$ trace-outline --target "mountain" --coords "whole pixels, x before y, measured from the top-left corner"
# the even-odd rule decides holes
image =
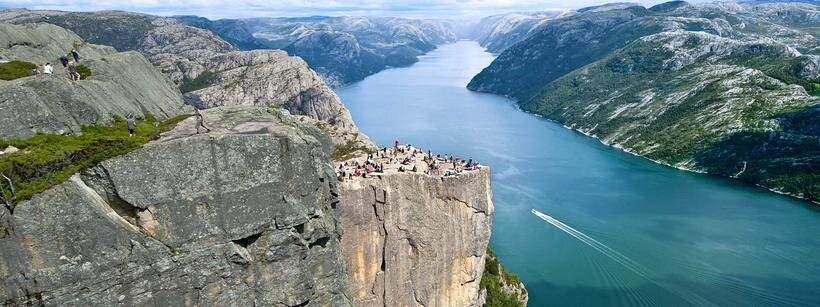
[[[0,21],[20,24],[33,22],[54,24],[71,30],[87,41],[98,44],[109,45],[121,51],[132,50],[140,52],[176,84],[183,93],[186,103],[202,108],[230,105],[266,105],[284,107],[293,114],[305,115],[332,125],[336,131],[334,139],[341,142],[354,138],[367,146],[372,146],[371,142],[359,133],[348,112],[334,92],[300,58],[290,57],[278,50],[241,51],[208,30],[185,25],[173,19],[136,13],[116,11],[86,12],[42,11],[20,9],[0,10]],[[280,75],[282,79],[270,78],[271,75]],[[273,82],[273,80],[288,80],[288,82]]]
[[[572,14],[571,11],[558,10],[554,11],[509,13],[507,14],[496,15],[483,18],[475,25],[471,29],[470,38],[474,39],[482,46],[486,48],[489,52],[498,53],[524,39],[534,29],[546,21],[561,17],[567,14]]]
[[[634,7],[581,14],[549,21],[521,42],[509,48],[471,81],[468,87],[473,90],[498,94],[516,99],[524,110],[539,114],[627,151],[675,167],[735,178],[781,192],[812,200],[820,198],[820,136],[816,125],[820,88],[820,31],[820,6],[800,3],[760,4],[721,3],[696,6],[676,0],[649,8]]]
[[[637,3],[612,3],[596,6],[586,7],[575,10],[562,10],[527,12],[517,12],[490,16],[483,18],[473,25],[469,26],[465,37],[473,39],[477,41],[490,52],[495,53],[499,53],[513,45],[523,40],[532,33],[539,27],[548,21],[560,18],[581,14],[628,8],[634,6],[639,6]]]
[[[245,50],[262,48],[281,49],[302,58],[332,86],[338,86],[357,81],[389,67],[406,66],[416,62],[418,56],[435,49],[437,45],[457,40],[452,25],[445,21],[408,19],[387,17],[327,17],[319,16],[300,18],[262,18],[209,20],[205,18],[193,16],[177,16],[177,20],[189,25],[210,30],[241,49]]]
[[[218,82],[194,91],[208,109],[201,112],[210,131],[200,134],[196,119],[173,115],[191,112],[173,83],[137,51],[117,52],[112,47],[86,43],[78,34],[52,24],[23,22],[18,25],[0,23],[1,106],[21,119],[1,113],[0,133],[0,239],[0,300],[6,305],[244,305],[289,306],[482,305],[488,295],[480,284],[488,259],[497,272],[497,260],[487,254],[493,210],[489,167],[445,177],[419,172],[401,172],[397,163],[384,162],[392,169],[368,176],[346,178],[334,171],[339,150],[350,165],[370,158],[371,149],[333,141],[335,124],[312,101],[326,94],[324,83],[301,60],[274,50],[220,52],[197,64],[217,75]],[[21,62],[45,62],[70,50],[77,47],[92,75],[72,82],[62,70],[52,75],[31,75],[27,67],[21,72],[7,69]],[[277,94],[300,96],[293,104],[263,103],[243,99]],[[173,43],[181,41],[173,36],[161,46],[168,55],[197,60]],[[130,135],[120,117],[138,113],[136,135]],[[50,128],[61,125],[82,129],[63,136]],[[263,93],[236,90],[249,87],[269,87]],[[210,97],[238,102],[234,105],[214,104]],[[29,124],[46,127],[33,132],[20,128]]]

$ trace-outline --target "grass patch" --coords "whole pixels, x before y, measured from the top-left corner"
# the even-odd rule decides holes
[[[0,79],[5,80],[12,80],[24,77],[31,76],[32,69],[36,68],[35,64],[28,62],[16,60],[5,63],[0,63]]]
[[[149,114],[146,118],[137,122],[136,136],[129,137],[127,126],[123,118],[116,116],[112,125],[95,125],[83,126],[81,135],[38,134],[27,140],[0,140],[0,148],[14,146],[22,150],[15,153],[0,156],[0,172],[14,183],[14,192],[5,180],[0,177],[0,200],[8,204],[15,204],[66,180],[74,173],[93,166],[105,160],[128,153],[159,137],[162,132],[172,129],[176,124],[191,115],[176,116],[161,123]]]
[[[815,83],[814,86],[813,90],[810,91],[810,94],[814,96],[820,96],[820,83]]]
[[[210,71],[205,70],[200,75],[193,79],[184,78],[179,88],[182,93],[186,93],[198,90],[205,88],[209,86],[213,83],[216,78],[216,74]]]
[[[91,77],[92,73],[90,69],[86,66],[82,64],[80,64],[76,66],[78,74],[80,75],[80,79],[86,79],[90,77]]]
[[[330,157],[335,161],[344,161],[354,157],[356,152],[360,151],[368,153],[371,153],[371,150],[367,147],[358,143],[358,141],[354,139],[355,140],[349,140],[343,143],[336,145]]]
[[[480,283],[480,288],[487,291],[486,302],[484,306],[493,307],[524,307],[518,297],[518,293],[505,289],[505,287],[516,287],[520,282],[519,278],[501,266],[495,254],[488,248],[484,271]],[[525,293],[526,289],[520,289]]]

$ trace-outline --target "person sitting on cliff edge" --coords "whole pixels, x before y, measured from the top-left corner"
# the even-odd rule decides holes
[[[200,128],[204,128],[206,130],[205,134],[211,132],[211,129],[206,126],[205,123],[204,118],[199,108],[195,108],[195,114],[194,114],[196,121],[196,128],[197,134],[200,134]]]

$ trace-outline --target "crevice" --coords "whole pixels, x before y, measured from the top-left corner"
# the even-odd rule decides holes
[[[261,236],[263,232],[259,232],[246,237],[235,240],[231,240],[236,244],[239,245],[245,248],[247,248],[258,240]]]
[[[311,249],[316,246],[320,246],[323,248],[325,248],[330,239],[330,237],[322,237],[309,244],[308,247],[309,248]]]

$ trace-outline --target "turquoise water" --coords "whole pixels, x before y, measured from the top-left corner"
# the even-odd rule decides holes
[[[396,139],[441,153],[453,153],[491,165],[495,212],[491,245],[506,266],[521,277],[530,292],[530,306],[667,305],[820,305],[820,212],[806,203],[721,179],[675,170],[610,148],[552,122],[519,111],[511,101],[497,96],[470,92],[464,88],[471,78],[494,59],[474,42],[464,41],[440,47],[411,67],[387,70],[337,91],[362,130],[380,144],[391,144]],[[539,217],[530,210],[536,209],[550,218]]]

